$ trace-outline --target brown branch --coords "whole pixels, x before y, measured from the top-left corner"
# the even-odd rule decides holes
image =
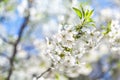
[[[30,14],[29,11],[30,6],[31,8],[32,0],[28,0],[28,11],[27,9],[28,13],[28,14],[25,18],[23,23],[20,28],[18,35],[18,37],[14,44],[13,45],[13,52],[11,58],[9,59],[10,63],[10,69],[9,69],[7,78],[4,80],[10,80],[11,76],[13,73],[14,61],[17,53],[17,49],[18,45],[20,42],[24,31],[27,26],[27,25],[29,21]]]
[[[51,71],[51,67],[49,68],[40,75],[37,77],[36,76],[37,79],[41,78],[44,74],[50,71]]]
[[[14,61],[17,53],[17,49],[18,45],[19,44],[23,34],[24,30],[27,26],[29,19],[29,15],[25,17],[25,20],[21,26],[20,31],[19,29],[18,37],[16,41],[13,46],[13,53],[10,59],[10,68],[8,72],[8,76],[7,76],[6,80],[10,80],[10,78],[13,72]]]
[[[36,77],[37,79],[41,78],[44,74],[52,70],[52,66],[53,68],[54,66],[52,63],[51,66],[46,70],[38,76]]]
[[[17,52],[17,48],[19,43],[20,43],[23,33],[25,29],[26,28],[29,21],[30,13],[29,14],[29,9],[32,5],[30,4],[32,4],[33,0],[28,0],[28,11],[27,9],[28,13],[27,11],[28,15],[25,17],[24,21],[25,20],[21,26],[18,34],[18,38],[17,39],[13,45],[13,53],[10,59],[10,69],[9,69],[7,78],[4,80],[10,80],[11,76],[13,72],[14,62]]]

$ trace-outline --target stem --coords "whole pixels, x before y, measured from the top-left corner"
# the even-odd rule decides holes
[[[1,35],[0,34],[0,39],[1,37],[2,41],[8,44],[12,45],[15,44],[11,41],[9,41]]]
[[[37,77],[37,79],[41,78],[44,74],[50,71],[51,71],[51,67],[49,68],[40,75]]]
[[[37,79],[41,78],[44,74],[52,70],[52,68],[54,65],[52,63],[51,65],[47,70],[42,73],[41,72],[41,76],[40,74],[37,78],[36,76]]]
[[[8,72],[8,76],[7,76],[6,80],[10,80],[10,78],[13,72],[14,60],[16,56],[17,52],[17,47],[21,40],[24,30],[27,26],[29,19],[29,14],[26,18],[25,16],[25,20],[21,26],[20,31],[19,29],[18,37],[16,41],[13,46],[13,53],[11,58],[10,59],[10,68]]]
[[[18,34],[18,38],[17,39],[13,45],[13,53],[10,59],[10,69],[9,69],[7,78],[4,80],[10,80],[11,76],[13,73],[14,62],[17,52],[17,48],[20,42],[24,31],[27,26],[27,25],[29,21],[30,14],[29,13],[29,8],[31,7],[31,3],[34,2],[32,0],[28,0],[28,14],[25,18],[25,20],[21,26]]]

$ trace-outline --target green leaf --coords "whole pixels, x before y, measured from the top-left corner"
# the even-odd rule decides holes
[[[60,80],[60,76],[57,72],[55,75],[55,80]]]
[[[87,17],[91,17],[91,15],[92,15],[94,10],[91,10],[88,15]]]
[[[103,25],[101,25],[101,29],[104,30],[107,28]]]
[[[105,32],[103,32],[104,35],[108,34],[111,30],[111,22],[112,21],[108,22],[107,27]]]
[[[86,10],[85,15],[86,19],[87,18],[89,11],[90,10]]]
[[[79,17],[81,20],[82,18],[82,12],[78,9],[73,7],[73,9]]]
[[[85,12],[81,4],[80,7],[82,11],[83,17],[85,17]]]
[[[87,21],[88,23],[93,22],[94,22],[92,18],[88,18]]]
[[[15,7],[12,5],[5,8],[7,9],[5,10],[9,11],[14,10]]]
[[[92,27],[96,27],[97,26],[93,23],[88,24],[90,23],[87,24],[87,25]]]
[[[8,3],[9,0],[3,0],[4,3]]]
[[[94,27],[95,27],[97,26],[93,23],[93,24],[90,25]]]

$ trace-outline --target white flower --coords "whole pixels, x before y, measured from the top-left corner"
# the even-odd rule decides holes
[[[111,24],[111,30],[108,35],[110,36],[109,42],[110,41],[111,42],[115,42],[117,39],[117,41],[120,40],[120,22],[117,20],[113,20]]]

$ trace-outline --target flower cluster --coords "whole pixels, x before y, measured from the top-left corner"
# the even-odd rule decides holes
[[[115,44],[116,41],[119,41],[119,22],[113,21],[106,26],[105,32],[101,32],[104,30],[99,30],[95,27],[92,26],[94,26],[94,22],[91,17],[92,16],[86,17],[87,16],[92,14],[92,9],[89,13],[89,10],[84,11],[83,7],[81,11],[79,9],[75,8],[73,8],[79,17],[81,22],[80,23],[80,24],[72,26],[73,25],[68,25],[60,26],[60,27],[57,33],[51,37],[50,38],[46,38],[47,42],[47,47],[45,56],[46,54],[51,60],[53,66],[52,67],[53,70],[57,72],[71,77],[75,77],[79,75],[84,67],[84,69],[86,68],[85,65],[86,67],[85,61],[84,61],[86,57],[85,56],[91,55],[93,56],[92,54],[95,53],[94,56],[97,56],[93,59],[89,59],[95,61],[93,60],[99,57],[96,57],[101,55],[97,54],[98,53],[108,53],[110,52],[108,48],[109,48],[107,44],[109,43],[110,43],[109,45],[113,44],[111,43]],[[105,46],[105,44],[106,39],[108,40],[108,43],[107,41]],[[114,48],[115,45],[113,45]],[[90,72],[89,69],[88,72]],[[88,62],[90,62],[89,60]],[[82,73],[84,73],[83,71]]]
[[[81,67],[86,64],[85,63],[83,59],[82,61],[82,57],[87,54],[91,52],[94,48],[96,48],[99,42],[102,37],[102,33],[101,35],[99,31],[97,31],[95,27],[92,27],[88,24],[93,23],[92,19],[90,17],[91,13],[92,15],[92,11],[88,12],[88,10],[86,10],[86,13],[82,8],[82,12],[79,12],[79,11],[78,9],[74,8],[73,9],[77,12],[75,13],[80,13],[81,15],[78,14],[79,17],[80,17],[81,21],[79,25],[75,25],[75,26],[70,25],[60,26],[58,33],[57,33],[52,37],[48,39],[47,37],[47,44],[46,55],[47,55],[51,58],[54,70],[57,70],[58,72],[66,74],[67,76],[71,76],[73,77],[78,76],[81,71]],[[86,18],[83,14],[85,14],[87,17],[89,14],[89,17]]]

